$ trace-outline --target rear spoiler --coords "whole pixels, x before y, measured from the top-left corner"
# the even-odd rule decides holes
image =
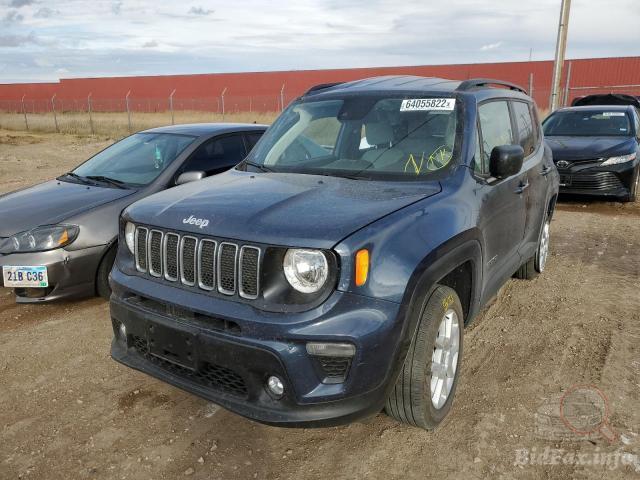
[[[610,93],[608,94],[596,94],[579,97],[573,100],[572,106],[577,106],[616,105],[631,105],[640,109],[640,98],[635,96],[624,94],[616,94]]]

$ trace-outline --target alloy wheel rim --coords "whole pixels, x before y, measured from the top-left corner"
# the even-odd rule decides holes
[[[539,252],[538,256],[539,262],[539,267],[540,271],[544,270],[545,265],[548,257],[549,247],[549,233],[550,227],[548,222],[545,222],[542,233],[540,241]]]
[[[439,409],[443,407],[450,395],[453,387],[458,363],[460,344],[459,338],[460,330],[460,326],[457,313],[452,309],[448,309],[445,313],[440,323],[435,343],[431,361],[431,374],[430,387],[431,401],[434,408]]]

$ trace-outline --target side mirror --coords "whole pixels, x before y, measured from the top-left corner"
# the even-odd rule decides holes
[[[491,153],[489,169],[491,177],[492,176],[499,179],[517,174],[521,170],[524,159],[524,149],[519,145],[503,145],[494,147]]]
[[[175,186],[196,181],[203,179],[206,175],[204,171],[188,171],[180,174],[175,183]]]

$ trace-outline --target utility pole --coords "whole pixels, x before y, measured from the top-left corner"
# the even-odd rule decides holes
[[[560,103],[560,93],[562,72],[566,49],[568,24],[571,4],[571,0],[562,0],[560,15],[556,48],[550,99],[550,110],[555,111],[558,107]]]
[[[132,132],[131,118],[130,105],[129,98],[131,93],[130,89],[126,94],[125,99],[125,104],[127,113],[128,123],[128,130],[131,135]]]
[[[227,90],[227,87],[225,87],[222,92],[221,95],[221,100],[222,118],[223,123],[225,119],[225,94]]]

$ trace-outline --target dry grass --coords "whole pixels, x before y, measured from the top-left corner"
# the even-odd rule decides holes
[[[221,114],[197,111],[180,111],[174,113],[175,124],[207,122],[228,122],[270,124],[277,116],[278,112],[260,113],[234,113],[226,114],[223,119]],[[129,134],[127,113],[93,113],[94,135],[116,139]],[[58,128],[61,133],[77,135],[91,135],[91,126],[88,113],[80,112],[66,112],[57,114]],[[144,113],[132,112],[131,117],[131,128],[133,132],[155,127],[171,124],[171,116],[169,112],[161,113]],[[44,114],[28,114],[29,131],[49,133],[56,132],[55,120],[52,113]],[[20,131],[25,131],[25,122],[23,114],[0,112],[0,129]]]

